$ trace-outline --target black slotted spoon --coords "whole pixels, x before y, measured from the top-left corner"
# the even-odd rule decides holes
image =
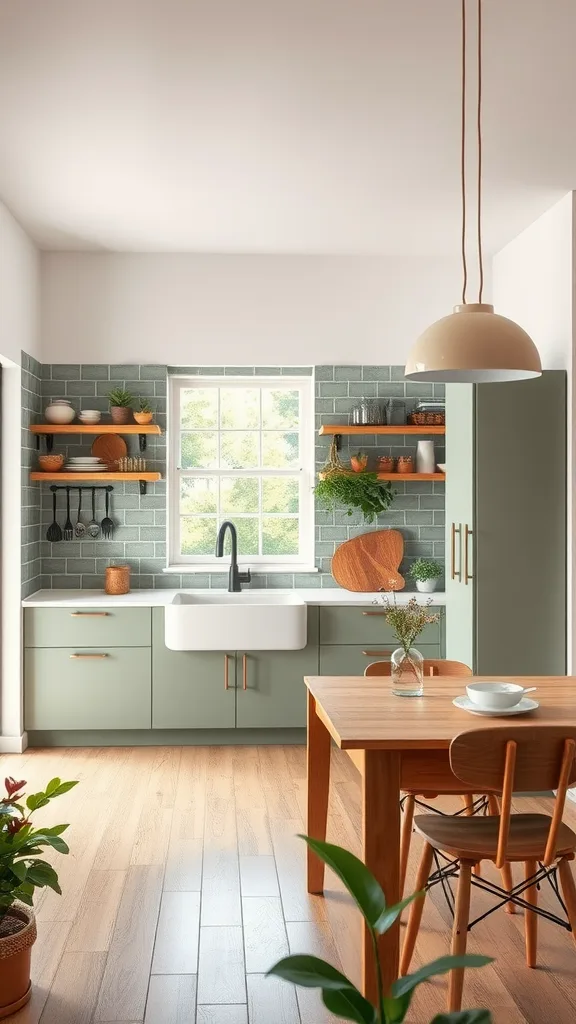
[[[65,541],[72,541],[74,534],[74,530],[70,515],[70,487],[66,487],[67,516],[64,526],[63,535]]]
[[[53,521],[47,530],[46,539],[50,542],[58,542],[62,540],[62,531],[56,519],[56,498],[57,500],[56,489],[53,492]]]

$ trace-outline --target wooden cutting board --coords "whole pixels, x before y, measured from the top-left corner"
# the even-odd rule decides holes
[[[127,445],[122,436],[114,434],[106,434],[97,436],[91,447],[91,452],[93,456],[98,457],[104,462],[108,464],[109,468],[114,472],[117,468],[117,460],[127,455]]]
[[[397,572],[403,558],[404,544],[402,535],[398,530],[388,529],[368,533],[343,543],[337,549],[332,560],[332,574],[337,583],[345,589],[356,592],[398,591],[405,587],[405,579]]]

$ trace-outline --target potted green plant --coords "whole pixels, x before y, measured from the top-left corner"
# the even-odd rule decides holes
[[[127,390],[119,387],[112,390],[108,395],[111,417],[114,424],[126,424],[130,422],[132,414],[132,404],[134,400],[134,396]]]
[[[315,488],[315,493],[321,506],[327,509],[344,508],[347,515],[352,516],[355,509],[360,509],[366,523],[372,523],[387,510],[393,501],[395,493],[388,482],[379,480],[377,474],[369,472],[348,473],[336,470],[322,475]]]
[[[144,398],[140,398],[138,402],[138,409],[133,412],[135,422],[141,425],[146,425],[152,422],[153,412],[148,400]]]
[[[480,967],[492,962],[491,958],[479,955],[445,956],[394,982],[390,994],[384,991],[378,958],[375,956],[377,967],[377,1006],[370,1003],[346,976],[324,960],[308,955],[293,955],[280,960],[267,972],[299,986],[321,989],[323,1002],[327,1009],[338,1018],[363,1024],[401,1024],[405,1019],[416,987],[430,978],[460,967]],[[406,905],[424,895],[419,891],[395,906],[387,907],[383,890],[372,874],[360,860],[341,847],[302,836],[308,845],[340,878],[362,913],[371,934],[373,947],[376,955],[378,937],[383,934],[396,922]],[[488,1010],[479,1009],[437,1015],[431,1024],[491,1024],[491,1015]]]
[[[63,782],[58,778],[51,779],[44,791],[30,794],[26,799],[24,793],[25,781],[17,781],[8,776],[5,780],[5,796],[0,799],[0,1019],[10,1015],[27,1003],[31,994],[30,971],[31,949],[36,937],[36,925],[32,909],[35,888],[49,887],[61,895],[57,873],[51,865],[41,858],[43,848],[49,847],[64,855],[70,851],[61,835],[68,828],[67,824],[34,829],[31,823],[31,814],[77,785],[77,781]]]
[[[436,589],[437,581],[442,575],[443,570],[439,563],[431,559],[421,557],[416,560],[408,571],[410,575],[415,581],[418,592],[431,593]]]
[[[424,659],[421,653],[413,645],[415,641],[426,625],[436,623],[440,616],[429,612],[430,599],[425,606],[419,605],[415,596],[406,603],[398,604],[394,595],[394,602],[384,599],[386,621],[391,627],[399,647],[392,652],[391,665],[392,693],[401,696],[421,696],[423,692],[423,675]]]

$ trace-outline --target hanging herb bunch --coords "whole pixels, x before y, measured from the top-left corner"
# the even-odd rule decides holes
[[[329,510],[336,508],[344,508],[347,515],[352,516],[355,509],[360,509],[364,519],[369,524],[374,523],[379,515],[387,511],[394,499],[395,494],[389,482],[380,480],[375,472],[358,472],[350,473],[344,466],[339,458],[335,438],[330,445],[328,460],[322,471],[314,492],[321,506]]]

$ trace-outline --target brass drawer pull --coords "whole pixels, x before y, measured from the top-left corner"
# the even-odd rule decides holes
[[[243,682],[243,690],[246,691],[247,689],[247,664],[248,658],[247,654],[243,654],[242,664]]]
[[[70,659],[84,660],[85,659],[104,659],[108,657],[108,653],[76,653],[70,655]]]
[[[75,611],[71,613],[71,617],[107,617],[109,613],[105,611],[98,612],[94,611],[89,611],[85,612],[81,611]]]
[[[464,583],[467,585],[470,580],[473,580],[473,574],[469,573],[469,538],[474,536],[473,530],[469,529],[468,524],[465,524],[464,529]]]
[[[388,657],[393,653],[389,650],[375,650],[377,651],[363,650],[362,654],[369,657],[381,657],[385,656]]]
[[[224,653],[224,689],[227,690],[229,689],[229,655]]]
[[[362,615],[371,617],[374,616],[383,616],[387,614],[386,611],[362,611]]]

